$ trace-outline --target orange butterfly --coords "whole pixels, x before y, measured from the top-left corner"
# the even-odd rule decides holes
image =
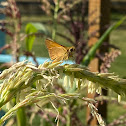
[[[70,47],[66,47],[57,43],[50,39],[46,39],[45,43],[49,53],[49,55],[51,59],[52,61],[53,59],[53,63],[61,61],[66,60],[70,57],[72,57],[74,50],[75,52],[75,47],[74,46]]]

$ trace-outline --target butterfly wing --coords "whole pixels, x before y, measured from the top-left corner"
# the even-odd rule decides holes
[[[46,39],[45,44],[46,42],[46,46],[48,49],[54,47],[64,47],[65,49],[65,47],[57,43],[50,39]]]
[[[67,49],[63,46],[49,39],[45,39],[47,40],[45,41],[47,49],[48,49],[49,55],[52,61],[53,59],[54,61],[52,62],[56,62],[66,59],[68,59]]]

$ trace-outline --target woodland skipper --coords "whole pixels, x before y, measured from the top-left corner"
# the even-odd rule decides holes
[[[74,46],[70,47],[66,47],[57,43],[50,39],[46,39],[45,43],[49,53],[50,58],[52,58],[50,59],[54,61],[52,63],[58,62],[61,61],[69,59],[68,58],[73,56],[73,52],[75,51],[75,47]]]

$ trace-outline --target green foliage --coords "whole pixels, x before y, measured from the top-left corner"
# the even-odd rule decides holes
[[[99,48],[106,38],[106,36],[107,38],[109,34],[118,27],[125,21],[126,17],[123,17],[123,18],[114,24],[106,30],[106,31],[96,43],[97,44],[93,45],[87,54],[83,59],[82,64],[87,66],[94,57],[98,48]]]
[[[17,122],[18,126],[26,126],[26,120],[25,111],[25,107],[21,107],[23,108],[19,108],[17,111]]]
[[[32,49],[33,43],[35,39],[35,35],[33,35],[26,38],[26,47],[27,51],[31,51]],[[27,23],[26,29],[26,33],[27,35],[32,33],[36,33],[37,31],[37,30],[30,22],[28,25]]]
[[[33,44],[37,34],[40,34],[45,35],[49,37],[51,36],[50,33],[46,27],[41,23],[28,23],[26,26],[26,30],[25,30],[27,35],[26,40],[26,47],[27,51],[31,51],[33,46]]]

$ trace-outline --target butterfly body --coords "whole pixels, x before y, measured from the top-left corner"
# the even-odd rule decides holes
[[[57,43],[52,40],[48,39],[46,39],[45,43],[49,53],[49,55],[51,59],[52,61],[53,59],[53,63],[60,61],[66,60],[70,57],[71,57],[73,52],[75,49],[75,47],[71,46],[73,47],[66,47]]]

